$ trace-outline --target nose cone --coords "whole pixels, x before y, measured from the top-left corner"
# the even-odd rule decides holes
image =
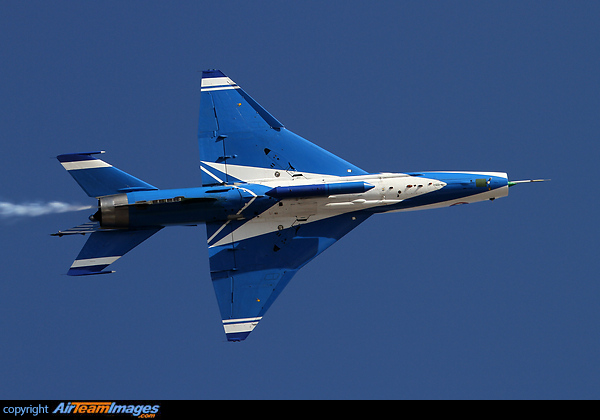
[[[482,192],[486,190],[491,190],[503,187],[508,185],[508,176],[506,173],[494,172],[449,172],[447,173],[439,173],[438,178],[447,184],[446,189],[459,189],[472,190]]]
[[[495,189],[503,187],[508,186],[508,175],[505,173],[496,173],[495,175],[491,175],[487,180],[487,185],[489,189]]]
[[[494,172],[451,172],[440,174],[439,179],[448,184],[439,192],[450,200],[460,200],[456,204],[461,204],[491,199],[491,200],[508,195],[508,176],[506,173]]]
[[[508,195],[508,175],[505,173],[474,173],[469,175],[474,178],[474,182],[471,183],[469,187],[470,193],[472,194],[470,202],[489,200],[494,200]]]

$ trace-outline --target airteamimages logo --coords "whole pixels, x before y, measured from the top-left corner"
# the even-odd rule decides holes
[[[155,418],[158,413],[159,413],[160,405],[130,405],[113,402],[61,402],[51,414],[129,414],[135,417],[142,418]]]

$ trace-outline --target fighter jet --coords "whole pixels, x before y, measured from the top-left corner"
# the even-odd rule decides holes
[[[202,72],[198,136],[202,185],[196,188],[160,189],[116,168],[97,157],[102,151],[59,155],[57,159],[87,194],[98,199],[98,208],[87,223],[53,235],[91,234],[68,271],[67,275],[80,276],[113,273],[107,267],[166,226],[206,224],[210,271],[227,341],[242,341],[250,334],[297,271],[353,229],[375,214],[438,208],[491,200],[507,196],[509,187],[521,182],[533,182],[541,180],[509,181],[506,172],[462,172],[450,171],[407,173],[369,173],[291,132],[219,69]]]

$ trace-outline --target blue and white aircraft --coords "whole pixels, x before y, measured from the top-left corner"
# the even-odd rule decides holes
[[[198,137],[202,175],[202,187],[161,190],[95,157],[102,152],[64,154],[56,157],[89,196],[98,198],[98,210],[87,223],[53,235],[91,234],[68,271],[68,275],[77,276],[113,273],[105,268],[166,226],[206,224],[211,277],[228,341],[242,341],[250,334],[297,271],[373,214],[437,208],[490,200],[506,196],[510,185],[538,180],[509,182],[506,172],[469,172],[369,173],[291,132],[220,70],[209,70],[202,73]]]

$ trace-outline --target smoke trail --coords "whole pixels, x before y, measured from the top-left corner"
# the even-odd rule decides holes
[[[65,203],[56,201],[45,203],[34,203],[16,204],[8,202],[0,201],[0,218],[4,219],[14,217],[32,217],[50,214],[85,210],[93,208],[91,206],[85,206]]]

